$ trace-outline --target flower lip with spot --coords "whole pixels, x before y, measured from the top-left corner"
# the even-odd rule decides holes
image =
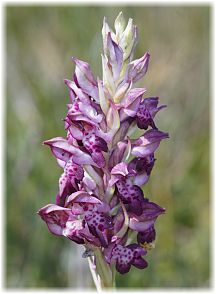
[[[104,203],[94,196],[89,194],[84,191],[78,191],[69,196],[67,200],[66,205],[67,207],[71,205],[72,205],[72,211],[74,205],[77,204],[79,205],[78,209],[83,216],[86,222],[91,233],[92,234],[99,239],[104,248],[108,246],[109,239],[107,235],[107,229],[111,229],[113,227],[112,220],[112,219],[108,214],[110,207]]]
[[[84,214],[86,223],[87,223],[89,230],[95,237],[99,238],[99,239],[101,243],[104,248],[108,247],[108,245],[110,241],[110,236],[111,235],[107,234],[107,230],[114,228],[113,227],[112,218],[106,213],[107,214],[98,211],[92,210],[86,210]]]
[[[84,173],[83,168],[80,166],[74,163],[73,162],[71,157],[66,164],[64,168],[64,172],[61,176],[59,180],[59,196],[60,198],[64,198],[77,190],[78,190],[78,182],[79,182],[83,179]]]
[[[113,186],[115,184],[117,188],[118,193],[115,195],[117,195],[119,199],[121,199],[124,204],[126,204],[129,211],[135,212],[138,216],[139,215],[143,212],[142,211],[143,191],[141,190],[139,186],[133,184],[131,178],[132,175],[134,175],[133,173],[129,174],[128,167],[127,163],[122,162],[113,167],[111,171],[111,177],[109,181],[109,186]]]
[[[67,116],[70,120],[77,121],[85,121],[93,125],[97,125],[97,124],[102,122],[103,117],[102,112],[97,106],[98,106],[98,104],[93,102],[89,97],[87,94],[86,94],[72,81],[65,79],[65,84],[68,86],[69,90],[74,92],[76,96],[75,95],[75,100],[71,103],[73,104],[68,104],[68,111]],[[100,113],[97,112],[100,111]]]
[[[148,265],[148,264],[142,257],[142,255],[146,255],[147,251],[143,248],[137,244],[131,244],[127,246],[123,246],[119,244],[118,244],[112,249],[111,256],[111,260],[116,260],[116,269],[119,273],[123,274],[127,273],[130,269],[132,265],[140,269],[145,269]]]
[[[147,129],[149,125],[150,126],[155,129],[157,129],[157,127],[156,127],[153,119],[155,116],[157,112],[166,107],[166,105],[163,105],[159,107],[157,107],[158,103],[158,97],[148,97],[150,98],[145,98],[140,104],[138,110],[136,114],[137,120],[137,126],[141,129]]]
[[[84,146],[91,156],[93,161],[100,167],[104,167],[106,163],[102,151],[105,152],[109,151],[108,150],[107,144],[105,140],[98,136],[97,137],[93,131],[90,132],[88,132],[84,133],[84,136],[82,140]]]
[[[128,211],[137,215],[141,215],[142,213],[142,204],[144,197],[143,191],[142,190],[139,186],[135,185],[133,185],[130,179],[125,179],[117,182],[116,183],[116,184],[118,191],[117,195],[122,201],[126,206]]]

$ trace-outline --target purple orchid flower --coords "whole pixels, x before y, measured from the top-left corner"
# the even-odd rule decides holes
[[[134,181],[133,181],[135,185],[142,186],[148,182],[150,175],[151,172],[153,168],[155,160],[153,152],[152,154],[148,155],[145,157],[139,157],[135,158],[129,162],[128,167],[129,174],[132,174],[134,177]]]
[[[158,97],[152,97],[150,98],[145,98],[140,104],[138,110],[136,114],[137,120],[137,126],[141,129],[147,129],[149,125],[150,126],[155,129],[156,129],[156,127],[153,119],[154,119],[155,116],[157,112],[166,107],[166,105],[163,105],[159,107],[157,107],[158,103]]]
[[[83,191],[79,191],[70,195],[67,200],[66,206],[72,206],[72,212],[80,217],[83,217],[88,226],[90,232],[96,237],[100,240],[103,247],[107,247],[108,243],[107,230],[113,228],[112,219],[108,213],[109,209],[109,205],[100,201],[97,197],[93,195],[89,195],[89,194]]]
[[[154,226],[156,220],[158,216],[165,213],[165,209],[153,202],[149,202],[149,200],[145,199],[142,204],[143,208],[142,214],[138,216],[132,213],[130,213],[129,222],[129,228],[138,232],[137,236],[137,240],[139,244],[148,243],[150,243],[154,241],[156,236],[156,232]]]
[[[96,246],[100,246],[99,240],[93,236],[85,225],[84,221],[80,220],[72,213],[71,209],[61,207],[53,204],[49,204],[38,211],[38,213],[41,217],[47,224],[48,228],[52,234],[65,237],[73,241],[78,244],[84,244],[86,240],[92,243]]]
[[[108,150],[107,144],[105,140],[102,138],[98,136],[96,136],[94,132],[86,132],[83,138],[83,145],[91,155],[92,158],[95,163],[100,167],[104,167],[106,163],[102,151],[105,152],[109,151]]]
[[[58,159],[66,163],[68,162],[72,155],[72,158],[73,162],[79,165],[87,164],[96,165],[89,154],[83,151],[77,146],[75,146],[71,144],[66,139],[59,137],[50,140],[44,141],[44,144],[50,146],[51,149],[54,156]]]
[[[142,99],[142,97],[146,90],[145,88],[134,88],[129,91],[128,92],[122,100],[120,104],[119,103],[119,108],[121,109],[120,113],[120,117],[121,121],[123,121],[129,117],[136,117],[138,113]]]
[[[65,137],[58,137],[44,141],[45,145],[49,146],[59,165],[63,170],[59,180],[56,204],[48,204],[37,212],[47,225],[50,232],[58,236],[63,236],[77,244],[82,244],[86,250],[83,255],[88,258],[92,272],[96,271],[94,278],[97,287],[112,287],[114,278],[113,264],[119,273],[123,274],[128,272],[132,265],[140,269],[146,268],[148,264],[143,258],[147,253],[156,237],[155,223],[158,216],[165,213],[165,209],[144,197],[143,186],[148,182],[155,163],[155,154],[162,140],[168,138],[168,134],[157,129],[154,120],[155,116],[165,105],[158,106],[159,102],[159,97],[145,98],[146,88],[134,88],[134,84],[147,74],[150,56],[148,52],[138,59],[133,60],[134,51],[137,40],[137,28],[129,18],[127,26],[121,12],[115,22],[115,33],[109,26],[105,18],[102,31],[104,51],[102,57],[103,77],[96,79],[88,63],[74,57],[72,59],[75,64],[75,72],[72,80],[65,80],[69,93],[70,102],[67,106],[67,113],[64,120]],[[136,135],[143,130],[142,136]]]
[[[129,64],[127,68],[125,79],[127,81],[131,81],[136,82],[142,78],[146,73],[148,68],[150,56],[150,55],[148,52],[144,54],[144,56],[139,59],[135,60],[130,63]]]
[[[64,169],[64,173],[61,176],[59,180],[59,197],[64,199],[67,196],[79,189],[78,186],[78,182],[82,180],[84,175],[84,172],[82,167],[74,163],[73,164],[72,158],[70,158],[65,165]]]
[[[116,269],[119,273],[124,274],[130,271],[131,265],[132,265],[140,269],[145,269],[148,265],[147,261],[142,258],[142,256],[147,254],[147,251],[142,247],[137,244],[132,244],[125,246],[124,246],[120,244],[111,244],[110,247],[109,251],[106,251],[106,258],[107,262],[116,264]]]
[[[159,147],[161,140],[162,140],[169,137],[168,133],[165,133],[155,129],[154,129],[147,131],[145,134],[138,139],[133,141],[132,144],[132,149],[131,154],[138,157],[145,157],[155,152],[158,147]]]
[[[69,209],[52,204],[49,204],[39,210],[38,213],[41,217],[47,224],[48,228],[49,229],[51,233],[61,236],[64,228],[65,228],[66,223],[70,217],[71,214]]]
[[[81,88],[86,94],[90,96],[98,102],[99,97],[98,94],[98,90],[97,83],[90,68],[90,66],[89,64],[74,57],[72,59],[76,66],[75,73],[75,80],[77,84],[77,86]]]
[[[141,244],[147,243],[151,243],[155,240],[156,236],[156,232],[154,226],[151,226],[150,228],[144,231],[138,233],[137,238],[138,243]]]

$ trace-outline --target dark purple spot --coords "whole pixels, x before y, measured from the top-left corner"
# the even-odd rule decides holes
[[[102,231],[104,230],[104,226],[101,224],[99,224],[98,227],[99,230]]]

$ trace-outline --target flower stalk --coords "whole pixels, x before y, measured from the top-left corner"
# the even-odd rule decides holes
[[[96,269],[96,265],[95,267],[93,261],[91,257],[88,257],[88,260],[90,271],[92,275],[93,280],[96,288],[98,292],[101,292],[102,291],[101,282],[100,276],[98,275]]]
[[[146,75],[149,64],[150,55],[147,51],[141,58],[133,60],[138,31],[131,18],[127,25],[121,12],[115,20],[115,33],[109,26],[105,18],[102,29],[103,43],[102,65],[103,71],[102,79],[94,77],[89,64],[74,57],[72,59],[75,65],[74,81],[64,80],[69,90],[70,101],[64,122],[66,137],[57,137],[44,142],[51,150],[63,172],[59,180],[59,187],[55,202],[45,206],[37,212],[46,223],[50,232],[58,236],[63,236],[84,247],[83,257],[88,259],[90,270],[98,292],[105,288],[114,288],[116,272],[123,274],[128,273],[132,265],[140,269],[145,269],[148,265],[147,261],[143,258],[153,246],[156,236],[155,221],[166,210],[144,196],[143,188],[149,180],[153,168],[155,164],[155,153],[163,139],[168,138],[168,134],[159,130],[154,121],[156,115],[165,105],[158,106],[159,97],[144,97],[147,89],[134,87],[135,83]],[[136,137],[138,129],[141,135]]]
[[[97,271],[101,279],[102,283],[102,288],[112,288],[114,283],[113,274],[112,270],[111,269],[104,259],[104,257],[100,249],[96,248],[94,252],[95,254],[97,266]]]

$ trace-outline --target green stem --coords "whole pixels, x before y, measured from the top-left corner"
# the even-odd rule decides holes
[[[94,283],[98,292],[101,292],[101,280],[95,269],[94,263],[91,257],[88,257],[88,260],[89,266],[92,276]]]
[[[102,289],[114,289],[115,287],[115,269],[114,267],[110,268],[110,267],[105,260],[103,255],[100,249],[95,247],[94,252],[96,263],[96,268],[91,257],[89,260],[89,264],[92,276],[96,287],[98,292],[101,292]]]
[[[112,272],[109,265],[108,265],[104,259],[103,255],[100,249],[98,248],[96,248],[94,252],[95,253],[96,261],[96,269],[98,273],[99,274],[102,281],[102,287],[105,288],[112,288],[113,285]]]
[[[115,289],[116,287],[116,278],[115,280],[116,275],[116,271],[115,266],[112,266],[112,280],[113,284],[112,282],[112,288]]]

